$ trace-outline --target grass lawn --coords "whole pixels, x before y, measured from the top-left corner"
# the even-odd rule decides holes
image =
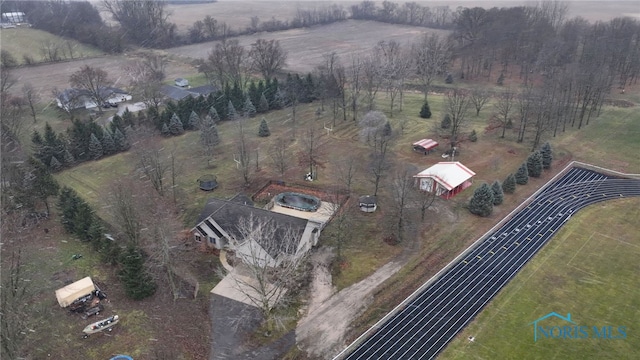
[[[20,64],[25,64],[24,56],[30,56],[36,63],[45,61],[43,53],[46,46],[59,48],[58,52],[61,59],[83,58],[103,55],[103,52],[93,47],[82,44],[75,40],[63,38],[41,30],[31,28],[21,27],[20,28],[4,29],[0,30],[0,37],[2,45],[2,49],[11,53]]]
[[[640,266],[637,260],[640,255],[640,238],[637,234],[640,215],[640,199],[634,198],[606,202],[590,206],[577,213],[546,246],[509,284],[449,346],[441,355],[441,359],[485,359],[489,358],[510,359],[588,359],[628,359],[637,358],[637,351],[640,347],[637,322],[640,317],[640,289],[637,285],[637,276],[640,272]],[[568,312],[577,326],[588,326],[589,338],[581,339],[543,338],[538,331],[538,341],[534,343],[532,322],[550,312],[555,312],[565,317]],[[613,326],[613,335],[618,335],[617,327],[626,326],[626,339],[593,339],[593,327]],[[572,325],[551,317],[538,326],[561,326]],[[475,337],[474,343],[467,340],[469,336]]]

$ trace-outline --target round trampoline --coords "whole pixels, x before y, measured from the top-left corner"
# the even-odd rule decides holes
[[[215,175],[204,175],[198,179],[199,186],[201,190],[210,191],[215,189],[218,185],[218,183]]]
[[[321,200],[314,196],[299,193],[291,192],[279,193],[275,198],[275,202],[279,205],[283,207],[289,208],[301,211],[305,211],[312,212],[317,211],[321,204]]]

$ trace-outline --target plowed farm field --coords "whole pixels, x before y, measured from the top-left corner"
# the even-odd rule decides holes
[[[349,20],[332,24],[313,27],[235,37],[241,44],[248,47],[258,39],[279,40],[281,45],[288,54],[286,70],[305,73],[310,71],[322,63],[324,54],[335,52],[341,59],[346,66],[352,57],[368,52],[380,41],[389,41],[394,40],[402,44],[413,42],[423,34],[427,32],[434,32],[445,35],[450,32],[443,30],[437,30],[420,27],[387,24],[372,21]],[[172,48],[167,50],[169,53],[195,59],[205,58],[217,42],[203,43]]]

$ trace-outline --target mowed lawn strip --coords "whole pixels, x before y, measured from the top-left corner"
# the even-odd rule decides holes
[[[636,324],[640,318],[640,290],[637,286],[637,275],[640,271],[640,266],[637,260],[640,255],[640,239],[637,235],[640,212],[640,199],[631,198],[606,202],[590,206],[577,213],[523,269],[449,346],[441,355],[441,359],[484,359],[491,358],[534,359],[630,359],[635,357],[640,346],[639,329]],[[534,342],[533,326],[529,323],[551,312],[555,312],[563,316],[571,315],[571,320],[578,326],[588,326],[589,338],[578,339],[546,338],[538,332],[538,341]],[[593,326],[597,326],[602,331],[603,326],[611,326],[613,336],[621,335],[618,326],[626,326],[626,339],[594,339]],[[541,326],[561,326],[573,325],[556,318],[551,318],[537,324]],[[473,342],[468,341],[469,336],[476,338]]]

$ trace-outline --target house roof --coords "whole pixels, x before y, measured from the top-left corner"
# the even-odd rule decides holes
[[[74,100],[78,99],[84,96],[87,97],[92,97],[89,91],[85,89],[73,88],[67,88],[58,95],[58,99],[63,103],[67,103]],[[109,86],[99,87],[100,96],[105,99],[109,97],[114,94],[127,94],[127,92],[121,89]]]
[[[222,229],[237,240],[241,240],[241,235],[238,228],[238,219],[253,217],[256,221],[273,223],[276,229],[275,237],[277,241],[272,242],[267,239],[257,239],[256,241],[274,260],[282,251],[294,255],[298,244],[286,244],[285,241],[288,228],[298,233],[295,240],[296,242],[300,241],[307,224],[307,220],[275,212],[234,201],[210,198],[204,208],[201,214],[198,223],[198,227],[202,223],[206,224],[209,218],[216,222]]]
[[[168,97],[174,100],[180,100],[189,96],[192,96],[193,94],[184,89],[169,85],[162,85],[160,89],[160,92],[167,97]]]
[[[422,139],[418,141],[413,143],[413,146],[418,146],[423,148],[426,150],[428,150],[438,146],[438,142],[435,141],[431,139]]]
[[[452,190],[477,174],[459,162],[440,162],[413,176],[417,178],[433,178],[448,190]]]
[[[215,87],[211,85],[207,85],[186,89],[170,85],[161,85],[160,92],[164,95],[174,100],[180,100],[189,96],[197,97],[201,95],[206,96],[213,92],[218,91]]]

